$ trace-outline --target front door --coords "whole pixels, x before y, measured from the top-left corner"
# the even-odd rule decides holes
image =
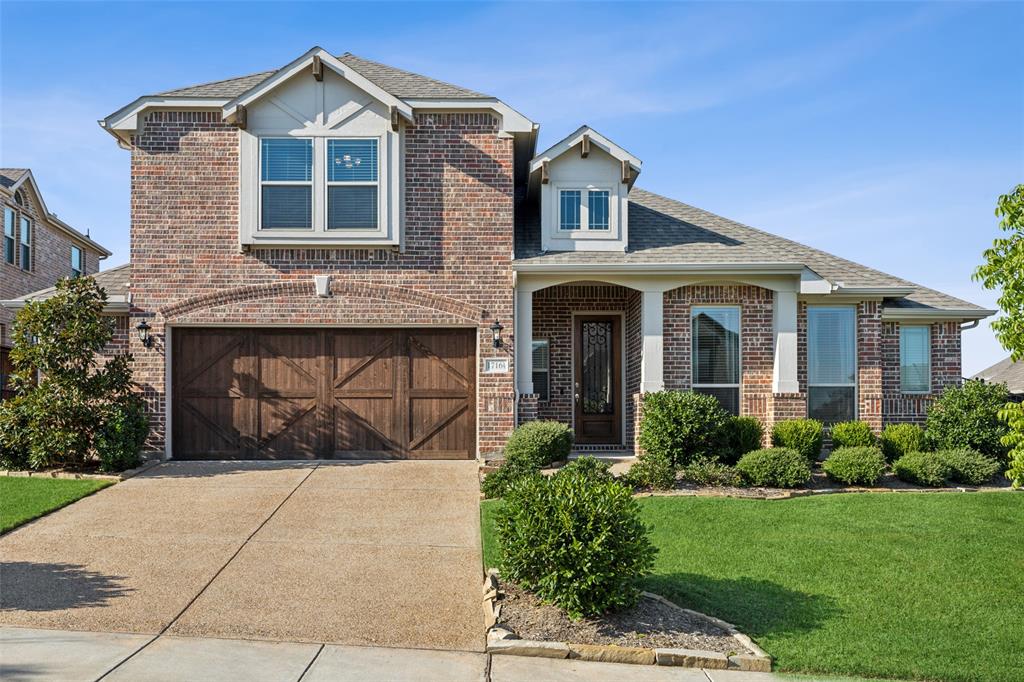
[[[621,444],[621,372],[620,317],[608,315],[584,315],[575,317],[575,383],[574,387],[575,431],[576,442],[582,444]]]

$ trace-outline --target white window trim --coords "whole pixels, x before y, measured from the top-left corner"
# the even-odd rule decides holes
[[[612,200],[615,195],[613,187],[590,185],[583,186],[569,185],[560,185],[555,188],[557,204],[555,226],[555,232],[563,238],[572,235],[577,235],[584,233],[603,237],[612,235],[616,226]],[[589,195],[591,191],[608,193],[608,227],[591,230],[589,222]],[[580,225],[578,229],[562,229],[562,192],[576,191],[580,192]]]
[[[27,272],[32,272],[32,260],[34,245],[34,224],[32,220],[26,216],[20,215],[18,223],[19,245],[19,264],[22,269]],[[28,259],[24,258],[25,248],[28,248]],[[27,232],[23,232],[23,228],[26,223],[28,227]],[[22,237],[26,234],[29,236],[27,240]]]
[[[538,402],[545,403],[550,403],[551,397],[551,379],[550,356],[550,351],[551,347],[550,340],[546,338],[533,338],[531,341],[531,376],[539,372],[533,367],[533,355],[537,344],[542,343],[547,346],[547,357],[548,361],[545,369],[541,371],[545,376],[546,389],[547,399],[538,399]],[[540,395],[539,391],[536,390],[536,382],[534,382],[534,393]]]
[[[332,234],[363,236],[378,236],[383,234],[382,225],[383,208],[381,204],[382,198],[381,186],[382,164],[382,150],[383,140],[378,136],[357,136],[348,135],[344,136],[326,138],[323,145],[324,183],[323,200],[324,204],[323,219],[323,233]],[[329,209],[329,193],[328,188],[334,186],[371,186],[377,188],[377,195],[376,228],[330,228],[327,224]],[[329,165],[328,152],[329,142],[334,140],[375,140],[377,145],[376,153],[377,165],[376,181],[329,181]]]
[[[810,417],[810,404],[809,395],[811,387],[853,387],[853,414],[850,420],[859,420],[859,366],[858,361],[859,355],[858,332],[858,310],[856,305],[808,305],[807,310],[807,379],[808,399],[806,404],[807,416]],[[810,313],[811,309],[839,309],[852,310],[854,318],[853,335],[853,383],[812,383],[810,379],[810,368],[809,364],[810,352]]]
[[[692,305],[690,312],[690,332],[691,336],[690,349],[691,389],[704,388],[736,388],[738,392],[737,407],[737,415],[743,415],[742,405],[743,391],[742,381],[743,377],[743,311],[741,305]],[[738,310],[738,361],[737,366],[738,382],[734,384],[719,384],[697,383],[696,379],[697,373],[697,362],[693,352],[694,339],[693,334],[693,321],[695,317],[695,311],[704,310],[724,310],[722,309]]]
[[[0,256],[0,260],[5,263],[13,266],[17,266],[18,252],[17,236],[20,224],[18,212],[13,208],[8,206],[4,206],[4,215],[3,252]],[[6,217],[8,213],[12,216],[11,227],[11,234],[8,235],[6,229]],[[8,238],[11,244],[11,259],[9,262],[6,257],[6,247]]]
[[[85,275],[85,259],[84,252],[79,246],[71,245],[71,268],[72,278],[81,277]],[[76,268],[75,256],[76,250],[79,256],[77,266]]]
[[[901,324],[899,328],[899,353],[900,393],[907,395],[927,395],[932,393],[932,360],[931,356],[932,340],[931,326],[926,324],[922,325]],[[903,330],[906,328],[923,328],[926,332],[927,348],[927,386],[925,390],[915,391],[905,389],[903,382]]]
[[[260,136],[257,140],[258,156],[257,174],[258,179],[257,196],[258,207],[257,214],[257,231],[261,233],[290,233],[300,234],[313,232],[316,228],[315,206],[316,202],[315,180],[316,176],[316,165],[315,140],[310,137],[296,137],[280,135],[271,136]],[[263,148],[262,141],[272,139],[290,139],[309,140],[311,144],[311,153],[310,181],[285,181],[263,180]],[[264,186],[310,186],[310,227],[304,228],[263,227],[263,194],[262,190]]]

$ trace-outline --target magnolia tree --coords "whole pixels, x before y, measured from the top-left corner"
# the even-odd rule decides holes
[[[989,289],[1000,290],[998,304],[1004,315],[991,323],[999,342],[1010,351],[1013,361],[1024,361],[1024,184],[1020,184],[1008,194],[999,197],[995,213],[1001,219],[1000,227],[1008,236],[996,238],[992,247],[984,252],[985,263],[977,268],[974,277]],[[1015,488],[1024,486],[1024,405],[1017,403],[1008,403],[1000,413],[1000,417],[1011,429],[1002,442],[1010,448],[1010,467],[1006,474],[1013,482]]]
[[[28,303],[16,315],[12,331],[14,346],[10,355],[14,370],[11,380],[16,395],[0,404],[0,465],[9,468],[41,468],[82,465],[96,459],[104,469],[117,471],[134,465],[149,429],[142,404],[133,389],[130,354],[119,354],[101,362],[99,354],[113,338],[112,320],[102,315],[107,296],[91,277],[60,280],[51,299]]]

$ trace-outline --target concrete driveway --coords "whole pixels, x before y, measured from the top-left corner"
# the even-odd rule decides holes
[[[0,537],[0,624],[21,627],[376,646],[481,651],[484,643],[480,593],[481,571],[476,462],[390,462],[262,463],[169,462]]]

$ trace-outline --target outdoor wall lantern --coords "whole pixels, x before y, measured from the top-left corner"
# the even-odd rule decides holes
[[[153,347],[153,339],[150,335],[151,326],[143,319],[136,327],[138,336],[144,347],[149,348]]]
[[[493,348],[500,348],[502,345],[501,333],[503,329],[503,327],[500,323],[496,317],[494,322],[490,328],[492,332],[493,342]]]

